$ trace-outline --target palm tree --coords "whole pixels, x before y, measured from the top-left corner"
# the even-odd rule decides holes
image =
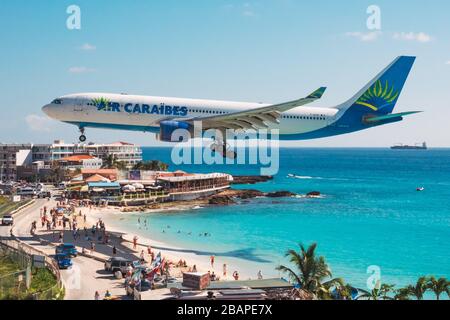
[[[317,243],[314,243],[306,249],[301,243],[299,246],[301,251],[289,250],[287,251],[286,256],[296,269],[295,271],[289,267],[280,264],[276,269],[282,272],[287,273],[291,280],[300,286],[304,290],[315,295],[316,297],[324,299],[326,298],[330,298],[331,289],[343,286],[343,282],[342,279],[332,279],[332,273],[323,256],[317,257],[315,251],[317,247]]]
[[[394,285],[386,284],[380,284],[378,281],[378,284],[370,291],[359,289],[360,295],[358,295],[358,300],[362,298],[370,300],[392,300],[395,298],[390,297],[389,294],[390,293],[394,291]]]
[[[408,292],[409,296],[413,296],[414,297],[418,300],[423,300],[423,297],[426,292],[429,289],[428,284],[427,278],[423,276],[418,279],[415,285],[410,285],[404,288],[405,292]]]
[[[396,289],[396,293],[394,297],[395,300],[409,300],[410,296],[410,292],[408,288],[401,288],[397,290]]]
[[[160,161],[156,160],[153,160],[149,161],[142,161],[136,164],[133,168],[135,170],[140,170],[159,171],[167,171],[169,167],[169,165]]]
[[[103,164],[102,168],[107,169],[111,169],[126,170],[127,166],[125,163],[125,162],[117,160],[115,156],[113,154],[109,154],[103,160]]]
[[[52,164],[51,173],[50,173],[48,178],[52,183],[56,184],[60,182],[65,180],[67,176],[67,174],[66,170],[62,167],[60,166],[59,162],[55,161]]]
[[[429,289],[435,293],[437,301],[438,300],[440,300],[440,296],[444,293],[448,293],[446,294],[449,295],[450,282],[445,278],[441,277],[442,278],[437,279],[433,276],[431,276],[428,280],[428,289]]]

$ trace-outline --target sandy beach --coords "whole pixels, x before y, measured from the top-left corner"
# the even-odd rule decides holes
[[[170,261],[177,263],[180,259],[186,262],[189,268],[195,266],[199,272],[214,272],[222,280],[233,280],[232,275],[234,271],[238,271],[240,280],[247,279],[256,279],[258,270],[254,270],[244,266],[243,262],[235,258],[215,256],[214,267],[211,266],[209,255],[201,255],[193,253],[194,250],[188,250],[185,248],[173,246],[156,239],[156,237],[142,236],[142,234],[132,234],[120,227],[117,218],[121,215],[130,215],[130,212],[122,212],[121,208],[115,207],[107,207],[103,208],[93,207],[91,209],[86,207],[76,208],[77,213],[80,211],[86,215],[86,226],[88,227],[96,224],[100,219],[105,223],[107,231],[122,235],[124,245],[132,249],[132,242],[134,237],[138,236],[138,247],[135,251],[137,258],[143,249],[146,261],[148,259],[147,248],[150,246],[155,253],[161,252],[162,256]],[[179,210],[193,209],[193,205],[179,205],[179,206],[169,208],[171,212]],[[140,213],[151,215],[151,213],[169,211],[169,209],[162,209],[143,212]],[[224,262],[227,266],[227,275],[223,276],[223,266]],[[194,248],[201,252],[203,248]],[[135,213],[139,212],[137,208]],[[176,277],[180,274],[174,274]]]

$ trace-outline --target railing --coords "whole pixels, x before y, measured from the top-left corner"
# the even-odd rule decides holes
[[[147,200],[170,196],[167,192],[161,191],[161,192],[139,193],[132,193],[120,196],[95,196],[91,198],[93,201],[97,201],[104,200],[114,202],[118,202],[130,200]]]
[[[11,254],[14,260],[18,262],[22,267],[26,263],[29,267],[31,263],[33,255],[45,256],[45,267],[49,269],[56,278],[56,284],[53,286],[43,291],[31,294],[34,300],[42,300],[59,299],[63,298],[64,293],[64,289],[59,268],[55,260],[41,251],[17,239],[0,239],[0,247],[4,250],[8,251],[10,256]]]
[[[209,185],[207,186],[193,187],[173,188],[169,189],[169,192],[172,193],[183,193],[187,192],[204,191],[215,190],[213,189],[229,187],[229,183],[225,183],[221,184],[220,183],[218,184]]]

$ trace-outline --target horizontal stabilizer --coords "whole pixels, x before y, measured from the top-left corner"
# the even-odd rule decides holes
[[[389,120],[396,118],[401,118],[401,117],[419,113],[423,112],[421,111],[409,111],[411,112],[406,112],[394,114],[389,114],[381,116],[369,117],[365,119],[365,122],[369,123],[373,123],[382,121]]]

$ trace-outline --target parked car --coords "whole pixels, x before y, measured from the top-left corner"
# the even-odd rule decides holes
[[[133,269],[136,265],[136,263],[131,260],[120,257],[114,257],[105,261],[104,268],[106,271],[110,271],[113,273],[119,271],[123,274],[127,274],[127,269],[130,265]]]
[[[51,198],[51,194],[50,191],[42,191],[38,193],[38,198]]]
[[[11,215],[4,215],[1,221],[3,226],[12,226],[14,222],[13,216]]]
[[[70,257],[71,256],[69,256],[65,254],[61,253],[55,255],[55,260],[57,261],[59,269],[67,269],[71,267],[72,267],[73,263]]]
[[[56,255],[61,254],[63,254],[72,257],[76,257],[78,254],[78,252],[75,246],[75,245],[68,243],[64,243],[66,244],[62,244],[56,247],[55,252]]]

